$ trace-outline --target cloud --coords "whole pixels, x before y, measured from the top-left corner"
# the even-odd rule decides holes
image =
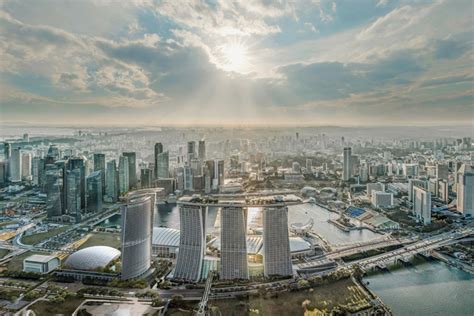
[[[54,113],[86,115],[84,108],[90,108],[90,115],[101,115],[107,119],[137,115],[142,121],[154,117],[169,123],[179,120],[274,120],[351,122],[354,118],[359,122],[403,120],[407,112],[415,120],[454,119],[465,120],[469,117],[473,82],[472,53],[472,18],[469,12],[470,2],[412,2],[408,5],[391,2],[360,1],[356,5],[351,2],[322,1],[280,2],[254,1],[132,1],[123,3],[109,0],[81,1],[58,3],[56,8],[47,2],[42,9],[36,1],[5,1],[0,16],[0,67],[1,109],[11,115],[31,115],[25,108],[32,107],[36,111],[54,109]],[[228,72],[220,50],[233,42],[244,46],[248,59],[245,68]],[[91,25],[82,22],[87,14]]]
[[[434,47],[434,57],[441,59],[450,59],[457,58],[463,55],[470,47],[466,43],[450,39],[444,39],[446,40],[441,39],[436,41]]]

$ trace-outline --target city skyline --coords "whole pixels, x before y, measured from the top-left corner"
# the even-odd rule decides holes
[[[103,1],[62,2],[58,1],[3,1],[0,8],[3,63],[0,84],[0,120],[3,124],[15,122],[34,124],[149,125],[294,125],[299,124],[317,126],[427,125],[472,124],[472,88],[473,80],[472,57],[472,4],[468,1],[444,1],[428,2],[406,1],[305,1],[264,4],[251,1],[224,2],[157,2],[142,0],[123,3]]]

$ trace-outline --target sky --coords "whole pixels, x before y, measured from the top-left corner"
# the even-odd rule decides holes
[[[474,4],[471,0],[431,1],[364,0],[260,1],[248,0],[164,1],[142,0],[0,0],[0,123],[38,124],[129,125],[193,125],[208,124],[380,126],[473,124],[474,112],[474,16]]]

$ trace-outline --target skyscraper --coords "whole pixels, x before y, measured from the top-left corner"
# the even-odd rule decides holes
[[[30,181],[31,179],[31,154],[26,152],[23,152],[21,156],[21,170],[22,180],[25,181]]]
[[[352,175],[352,159],[351,148],[349,147],[345,147],[343,153],[343,181],[349,181]]]
[[[215,165],[215,170],[214,177],[215,175],[214,188],[216,189],[220,188],[218,187],[224,184],[224,160],[216,160]]]
[[[200,140],[198,144],[198,158],[202,161],[204,161],[206,159],[206,155],[205,140]]]
[[[22,177],[21,170],[22,172],[21,165],[21,151],[19,147],[17,148],[13,148],[11,154],[10,161],[9,159],[10,173],[10,181],[13,182],[20,182]]]
[[[162,143],[156,143],[154,147],[154,160],[155,166],[154,173],[154,177],[157,178],[159,177],[159,171],[158,167],[159,163],[159,155],[163,153],[163,147]]]
[[[6,161],[0,161],[0,187],[3,187],[7,185],[7,176],[8,162]]]
[[[187,158],[188,164],[194,157],[195,159],[196,151],[196,145],[195,141],[189,141],[187,144]]]
[[[156,177],[159,178],[168,178],[169,176],[169,155],[168,151],[158,154],[156,164],[155,163]]]
[[[130,187],[129,186],[130,181],[129,178],[129,167],[128,158],[124,156],[119,157],[119,190],[120,194],[123,194],[129,191]]]
[[[184,204],[179,205],[180,221],[180,234],[179,251],[174,276],[175,279],[180,279],[188,281],[197,282],[201,279],[201,273],[205,252],[206,244],[205,240],[206,234],[206,227],[207,207],[203,206],[188,204],[184,203]],[[190,202],[190,198],[182,198],[180,202]]]
[[[448,180],[449,174],[448,164],[443,164],[440,163],[436,164],[436,177],[439,179]]]
[[[293,274],[292,267],[290,249],[288,226],[288,208],[285,206],[280,206],[276,207],[264,207],[263,212],[263,244],[264,254],[263,258],[264,268],[264,276],[270,276],[278,275],[281,276],[289,276]]]
[[[62,215],[62,209],[61,192],[63,189],[63,182],[60,169],[56,165],[52,164],[47,164],[45,167],[45,189],[47,197],[46,210],[48,218],[53,218]]]
[[[431,223],[431,206],[432,208],[431,199],[431,192],[425,188],[419,187],[415,185],[413,189],[413,213],[419,221],[420,221],[425,225]]]
[[[52,144],[49,148],[47,154],[47,156],[51,157],[54,160],[56,160],[60,158],[60,155],[59,150],[57,146]]]
[[[119,189],[119,178],[117,170],[116,161],[112,160],[108,162],[107,161],[106,182],[106,193],[108,201],[112,202],[116,202],[118,201]]]
[[[220,278],[223,279],[248,279],[249,277],[247,257],[246,234],[247,227],[246,223],[247,217],[245,208],[237,206],[222,207],[220,211],[221,227],[221,263]]]
[[[75,218],[76,222],[79,222],[81,218],[81,170],[78,168],[74,168],[76,169],[66,171],[67,176],[66,177],[66,206],[67,214],[72,217]]]
[[[474,171],[471,165],[463,164],[459,169],[457,173],[457,210],[465,216],[469,216],[470,217],[474,216]]]
[[[7,142],[4,142],[4,158],[5,160],[9,160],[11,155],[11,144]]]
[[[134,152],[125,152],[124,151],[123,156],[128,158],[129,174],[129,188],[132,189],[136,189],[137,187],[137,176],[136,157],[136,153]]]
[[[139,277],[143,275],[149,270],[151,265],[152,243],[153,219],[156,195],[152,194],[140,194],[140,191],[137,192],[127,197],[127,203],[121,207],[122,231],[121,229],[122,253],[122,265],[121,278],[125,280]]]
[[[80,196],[81,204],[80,209],[83,210],[86,208],[86,179],[85,162],[83,158],[81,157],[73,157],[68,160],[67,167],[68,170],[72,170],[79,169],[80,177]]]
[[[87,206],[87,212],[94,213],[102,211],[102,201],[103,197],[102,192],[102,174],[101,176],[102,171],[98,170],[93,172],[86,178]]]
[[[151,188],[152,186],[152,169],[148,168],[142,168],[140,171],[140,180],[141,188]]]
[[[93,155],[94,171],[101,171],[102,194],[104,195],[105,193],[105,178],[106,174],[105,171],[106,167],[105,158],[105,154],[100,153],[96,153]]]

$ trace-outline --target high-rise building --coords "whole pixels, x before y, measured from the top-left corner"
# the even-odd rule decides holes
[[[21,168],[22,180],[25,181],[31,181],[31,154],[26,152],[23,152],[21,156]]]
[[[45,189],[47,197],[46,210],[48,218],[52,218],[57,217],[62,215],[62,204],[61,193],[63,189],[63,180],[61,175],[61,171],[56,165],[52,164],[47,164],[45,167]]]
[[[120,194],[123,194],[129,191],[130,187],[129,186],[130,182],[129,177],[129,167],[128,158],[122,155],[119,159],[119,190]]]
[[[442,202],[447,203],[449,202],[449,185],[447,180],[441,179],[439,180],[438,181],[438,190],[437,195]]]
[[[213,163],[214,169],[215,169],[213,174],[214,176],[213,180],[212,181],[212,188],[216,191],[219,187],[220,186],[224,184],[224,160],[215,160],[214,165]]]
[[[139,190],[128,196],[126,204],[121,207],[122,231],[121,229],[122,251],[122,265],[121,278],[125,280],[139,277],[144,275],[151,267],[152,242],[153,220],[156,195],[151,193],[147,193],[141,194]]]
[[[105,171],[106,169],[105,154],[99,153],[95,153],[93,156],[94,171],[101,171],[102,194],[104,195],[106,186],[105,183],[105,179],[106,175]]]
[[[154,173],[154,177],[156,178],[160,177],[158,175],[159,155],[163,153],[163,147],[162,143],[156,143],[154,147],[154,162],[155,166]],[[166,176],[167,177],[170,175]]]
[[[80,209],[83,210],[86,208],[86,179],[85,162],[83,158],[81,157],[73,157],[68,160],[67,165],[67,169],[69,170],[73,170],[78,169],[80,174],[80,196],[81,204]]]
[[[412,210],[417,219],[425,225],[431,223],[431,193],[429,190],[415,185],[413,189],[413,208]]]
[[[308,173],[311,173],[312,171],[312,159],[306,159],[306,169]]]
[[[187,161],[189,162],[193,159],[195,158],[196,152],[196,142],[194,141],[189,141],[187,144]]]
[[[264,207],[263,212],[263,244],[264,254],[263,259],[265,276],[289,276],[293,274],[292,267],[290,249],[288,226],[288,208],[285,206],[280,206],[276,207]]]
[[[205,140],[200,140],[198,144],[198,158],[202,161],[204,161],[206,159],[206,155]]]
[[[385,192],[379,191],[372,191],[371,197],[371,201],[373,206],[376,207],[384,208],[393,206],[393,195],[394,194]]]
[[[436,166],[436,178],[441,179],[448,181],[449,173],[449,171],[448,164],[444,164],[438,163]]]
[[[0,187],[3,187],[7,185],[7,176],[8,162],[6,161],[0,161]]]
[[[205,164],[206,168],[207,167],[209,177],[210,177],[211,181],[211,185],[212,187],[212,183],[216,176],[216,170],[215,164],[216,164],[214,160],[207,160]]]
[[[140,180],[141,188],[151,188],[152,186],[152,178],[153,180],[152,173],[152,169],[148,168],[142,168],[140,171]]]
[[[4,142],[4,158],[5,160],[9,160],[11,155],[11,144],[7,142]]]
[[[246,222],[247,218],[246,213],[246,208],[236,206],[222,207],[220,211],[221,229],[221,258],[220,262],[221,266],[220,273],[220,278],[225,280],[228,279],[248,279],[249,275],[247,257],[246,234],[247,227]]]
[[[51,157],[53,160],[57,160],[61,157],[60,156],[59,150],[57,146],[52,144],[49,148],[47,154],[47,156]]]
[[[36,186],[39,186],[40,182],[40,172],[41,158],[39,157],[34,157],[32,161],[32,184]],[[43,165],[44,168],[44,159],[42,163]]]
[[[351,166],[352,159],[351,148],[349,147],[345,147],[343,151],[343,181],[349,181],[352,175],[351,173],[352,171],[352,164]]]
[[[207,207],[197,205],[187,204],[179,204],[180,222],[180,234],[179,251],[174,276],[175,279],[180,279],[188,281],[197,282],[201,279],[201,272],[203,264],[206,246],[206,229]],[[182,198],[180,202],[191,202],[190,198]]]
[[[10,181],[13,182],[20,182],[22,178],[21,170],[22,172],[21,163],[21,151],[19,147],[17,148],[13,148],[11,154],[10,161],[9,159],[10,173]]]
[[[158,154],[155,166],[156,173],[156,177],[159,178],[167,178],[170,176],[169,173],[169,155],[168,151],[167,151],[159,154]]]
[[[408,182],[408,200],[411,202],[413,202],[414,194],[414,187],[416,186],[421,187],[426,189],[428,186],[427,181],[422,180],[418,179],[409,179]]]
[[[184,186],[184,190],[188,191],[192,191],[193,189],[193,175],[192,168],[188,165],[186,164],[183,168]]]
[[[87,204],[87,212],[94,213],[102,211],[102,202],[103,198],[102,191],[102,174],[101,176],[102,171],[98,170],[90,174],[86,179]]]
[[[367,186],[367,197],[371,197],[372,196],[372,192],[377,191],[385,192],[385,185],[382,183],[378,182],[376,183],[368,183]]]
[[[118,201],[119,191],[119,176],[117,171],[116,160],[112,160],[107,162],[106,181],[106,190],[107,200],[110,202],[116,202]]]
[[[76,222],[79,222],[81,218],[81,172],[80,168],[74,168],[76,169],[66,171],[67,176],[66,177],[66,213],[71,217],[75,218]]]
[[[470,217],[474,216],[474,171],[471,165],[463,164],[459,169],[457,173],[457,210],[465,216],[469,216]]]
[[[136,153],[134,152],[125,152],[124,151],[123,156],[128,158],[129,172],[129,188],[132,189],[136,189],[137,187],[137,176],[136,157]]]
[[[412,163],[410,164],[406,163],[402,165],[403,173],[404,176],[407,177],[414,177],[418,175],[418,164]]]

